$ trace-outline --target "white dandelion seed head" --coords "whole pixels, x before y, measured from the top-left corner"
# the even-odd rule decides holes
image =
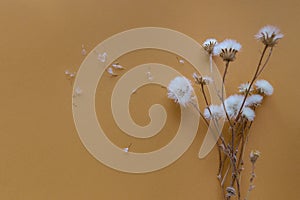
[[[175,78],[169,83],[168,90],[168,98],[172,99],[177,103],[185,107],[186,105],[192,101],[193,97],[193,88],[189,80],[186,78],[182,76],[179,76]]]
[[[268,81],[264,80],[257,80],[255,84],[256,87],[259,93],[264,94],[268,96],[272,95],[274,90],[273,87]]]
[[[258,94],[253,94],[255,95],[248,96],[245,103],[245,106],[255,106],[260,105],[263,99],[263,96],[262,96]]]
[[[259,40],[266,45],[272,47],[277,44],[279,39],[283,38],[284,35],[281,32],[280,34],[280,29],[276,27],[271,25],[267,25],[260,29],[258,33],[255,36],[255,38]]]
[[[235,94],[230,96],[226,99],[225,100],[224,102],[226,110],[228,114],[231,118],[236,116],[237,115],[239,110],[240,110],[244,97],[243,95],[239,95]]]
[[[218,44],[217,40],[213,38],[211,38],[206,40],[205,40],[202,46],[203,46],[204,50],[208,52],[210,54],[214,53],[213,52],[213,50],[215,46],[216,45]]]
[[[216,45],[214,48],[213,54],[216,55],[218,55],[223,58],[224,61],[233,61],[235,60],[235,56],[238,51],[240,51],[241,47],[242,47],[240,43],[239,44],[236,40],[228,39],[227,39],[222,42]]]
[[[249,120],[249,121],[253,121],[255,117],[255,113],[254,110],[248,107],[244,107],[242,111],[242,116]]]
[[[222,106],[218,105],[210,105],[209,108],[205,108],[204,113],[203,113],[205,118],[208,119],[215,119],[217,120],[221,118],[225,117],[225,114],[223,109]],[[210,110],[210,113],[209,111]]]
[[[242,47],[240,43],[239,43],[235,40],[229,39],[225,39],[224,41],[216,45],[214,49],[214,54],[216,55],[220,55],[221,52],[222,54],[222,50],[226,50],[226,48],[229,52],[230,49],[236,51],[240,51],[241,47]]]
[[[251,89],[250,87],[250,83],[242,83],[238,88],[240,93],[246,93],[249,89],[250,88],[250,94],[253,90],[253,88],[251,85]]]

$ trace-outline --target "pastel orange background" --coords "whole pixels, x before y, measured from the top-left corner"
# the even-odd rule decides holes
[[[232,65],[228,77],[228,93],[233,93],[241,82],[250,79],[258,60],[262,45],[254,40],[254,35],[263,25],[272,24],[280,27],[285,36],[276,48],[269,64],[262,77],[270,81],[275,89],[274,95],[266,99],[258,112],[251,134],[248,150],[259,149],[263,154],[257,165],[256,189],[251,193],[251,199],[259,200],[274,199],[299,199],[298,185],[299,181],[299,137],[300,129],[298,113],[299,92],[298,81],[298,53],[300,29],[298,25],[300,18],[300,2],[296,0],[265,0],[191,1],[127,0],[110,1],[106,0],[70,1],[65,0],[55,1],[20,0],[12,1],[1,1],[0,12],[1,35],[0,44],[0,89],[1,93],[0,140],[0,199],[6,200],[71,199],[123,199],[128,200],[147,199],[220,199],[221,195],[216,177],[217,165],[217,154],[216,149],[201,161],[197,157],[203,138],[204,125],[201,121],[199,133],[189,150],[175,163],[161,170],[145,174],[127,174],[108,168],[93,158],[82,145],[74,126],[71,101],[72,87],[64,75],[66,69],[76,72],[84,57],[80,54],[83,43],[89,51],[100,42],[112,35],[132,28],[150,26],[170,28],[181,32],[202,43],[207,37],[214,37],[221,41],[227,37],[237,39],[244,47]],[[151,96],[157,91],[163,95],[165,91],[161,88],[146,88],[141,92],[146,95],[136,95],[131,106],[133,118],[142,125],[147,122],[146,114],[147,106],[152,104]],[[168,54],[144,51],[129,55],[124,61],[128,64],[161,59],[171,65],[175,63]],[[156,141],[141,144],[136,148],[141,151],[151,150],[162,146],[173,137],[165,132]],[[99,119],[107,120],[106,126],[110,129],[110,117],[101,112],[101,102],[97,106]],[[102,92],[111,89],[107,76],[99,86]],[[112,136],[112,141],[120,145],[127,138]],[[175,129],[178,125],[174,119],[166,129]],[[170,104],[170,112],[176,115],[178,107]],[[223,70],[222,62],[216,59],[219,69]],[[149,95],[145,104],[139,103]],[[246,165],[245,178],[249,169]],[[112,130],[118,129],[112,125]]]

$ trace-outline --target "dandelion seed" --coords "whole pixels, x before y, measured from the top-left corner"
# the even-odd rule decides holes
[[[74,78],[75,77],[75,73],[76,72],[72,73],[69,74],[70,78]]]
[[[122,70],[125,69],[123,66],[117,63],[113,64],[112,65],[113,68]]]
[[[70,71],[69,70],[65,70],[65,75],[69,75],[70,73]]]
[[[97,59],[102,62],[104,63],[105,61],[106,63],[107,53],[105,52],[102,54],[99,53]]]
[[[83,92],[81,88],[80,87],[76,87],[75,91],[75,95],[78,96],[80,96],[82,93]]]
[[[87,53],[87,52],[85,48],[84,49],[84,45],[82,45],[81,55],[82,54],[84,57]]]
[[[107,72],[112,76],[118,76],[118,75],[114,73],[113,69],[110,67],[107,69]]]
[[[130,148],[132,144],[131,142],[128,147],[121,149],[125,152],[128,153]]]
[[[152,76],[151,72],[148,71],[147,74],[148,81],[149,79],[150,81],[153,80],[153,76]]]

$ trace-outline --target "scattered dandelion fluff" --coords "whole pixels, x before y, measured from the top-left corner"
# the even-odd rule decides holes
[[[107,70],[108,73],[112,76],[117,76],[117,73],[116,75],[111,67],[110,66]]]
[[[185,62],[183,59],[179,59],[179,63],[182,64],[186,63]]]
[[[260,105],[263,99],[263,96],[262,96],[258,94],[253,94],[255,95],[248,96],[245,103],[245,106],[255,106]]]
[[[149,71],[145,74],[147,74],[147,79],[151,81],[152,79],[153,81],[153,77],[150,71]]]
[[[215,119],[217,120],[221,118],[225,117],[225,114],[223,109],[222,106],[216,105],[210,105],[209,108],[205,108],[204,113],[204,117],[207,119]],[[209,111],[210,110],[210,113]]]
[[[256,87],[259,93],[264,94],[268,96],[272,95],[274,90],[273,87],[268,81],[264,80],[257,80],[255,84]]]
[[[85,48],[84,49],[84,45],[82,45],[81,55],[82,54],[84,57],[87,53],[87,52]]]
[[[203,46],[204,50],[208,52],[210,54],[212,54],[214,49],[215,45],[219,44],[218,43],[216,39],[211,38],[206,40],[205,40],[202,46]]]
[[[224,102],[226,110],[228,114],[231,118],[236,116],[238,113],[242,105],[242,104],[244,97],[243,95],[239,95],[235,94],[230,96],[226,99],[225,100]]]
[[[105,61],[106,63],[107,54],[105,51],[104,53],[100,54],[102,53],[99,53],[97,58],[99,61],[104,63]]]
[[[186,105],[192,101],[193,89],[193,88],[189,80],[186,78],[182,76],[179,76],[175,78],[169,83],[168,90],[168,98],[172,99],[177,103],[185,107]]]
[[[125,69],[123,66],[117,63],[113,64],[112,63],[112,67],[116,69],[121,69],[121,70]]]
[[[81,88],[80,87],[76,87],[75,91],[75,95],[78,96],[80,96],[82,93],[83,92]]]
[[[71,78],[75,77],[75,73],[76,72],[72,73],[69,74],[70,78]]]
[[[70,71],[69,70],[65,70],[65,75],[69,75],[70,73]]]
[[[129,152],[129,148],[127,147],[122,149],[124,150],[123,151],[127,153]]]
[[[214,55],[218,55],[223,58],[224,61],[233,61],[235,60],[235,56],[238,51],[240,51],[241,47],[241,44],[234,40],[230,39],[227,39],[222,42],[218,44],[214,47],[213,53]]]
[[[253,87],[252,87],[250,88],[250,84],[251,83],[242,83],[238,88],[240,93],[246,93],[249,89],[249,87],[250,89],[250,94],[253,90]]]
[[[281,32],[280,34],[280,29],[276,27],[271,25],[267,25],[260,29],[258,33],[255,36],[255,38],[259,40],[264,44],[270,47],[271,47],[275,46],[278,42],[279,39],[283,38],[284,35]]]
[[[248,107],[244,107],[242,111],[242,116],[243,116],[250,121],[253,121],[255,117],[255,113],[254,110]]]

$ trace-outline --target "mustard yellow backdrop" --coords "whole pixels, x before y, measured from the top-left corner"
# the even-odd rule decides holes
[[[256,188],[251,195],[252,200],[264,200],[299,199],[298,185],[300,180],[299,167],[299,147],[300,143],[299,102],[299,40],[300,2],[296,0],[227,0],[211,1],[115,0],[58,0],[51,1],[25,0],[2,0],[0,6],[0,87],[1,95],[0,112],[0,200],[57,200],[114,199],[134,200],[167,199],[190,200],[209,199],[218,200],[221,196],[216,177],[217,165],[217,153],[215,149],[203,160],[198,160],[198,152],[204,137],[205,127],[201,121],[199,132],[190,148],[181,158],[171,165],[158,171],[144,174],[129,174],[110,169],[92,157],[82,144],[75,129],[72,114],[72,86],[64,74],[64,70],[77,71],[84,58],[81,54],[82,43],[88,52],[102,41],[112,35],[132,28],[150,26],[169,28],[179,31],[193,38],[200,43],[209,37],[214,37],[221,41],[226,38],[234,38],[242,44],[243,48],[229,72],[227,92],[232,94],[241,82],[250,79],[261,50],[261,43],[254,41],[254,35],[263,25],[270,24],[280,27],[285,36],[275,49],[271,60],[262,77],[270,81],[275,89],[274,95],[267,98],[259,109],[251,134],[247,153],[252,149],[259,149],[262,153],[262,157],[257,164]],[[147,113],[148,106],[161,100],[157,97],[165,95],[165,88],[155,87],[144,87],[132,100],[130,108],[134,120],[141,125],[148,123]],[[174,137],[174,132],[178,127],[178,106],[168,103],[168,111],[175,116],[174,120],[169,120],[161,135],[148,141],[136,142],[135,150],[145,152],[160,148]],[[171,65],[178,65],[173,55],[162,52],[147,50],[128,54],[118,59],[130,67],[145,62],[161,62]],[[96,108],[99,121],[111,132],[117,132],[118,128],[106,112],[107,107],[101,97],[113,89],[109,76],[102,78],[98,87]],[[130,142],[126,136],[116,133],[108,136],[112,141],[121,147],[125,143]],[[187,67],[182,73],[191,74],[193,68]],[[246,166],[244,183],[247,183],[248,166]],[[224,70],[222,64],[216,59],[220,70]]]

